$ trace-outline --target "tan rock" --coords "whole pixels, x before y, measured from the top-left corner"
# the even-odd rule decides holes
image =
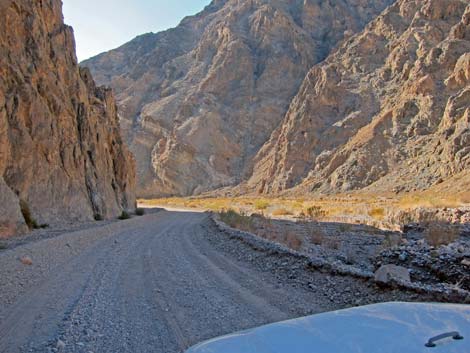
[[[116,90],[119,107],[123,118],[123,129],[137,159],[139,196],[147,197],[196,194],[219,187],[235,185],[251,174],[254,156],[281,122],[293,97],[311,66],[325,58],[343,37],[359,31],[376,15],[394,1],[390,0],[350,0],[338,2],[317,1],[249,0],[214,1],[200,14],[183,20],[180,26],[162,33],[144,35],[119,48],[85,62],[100,83],[111,85]]]
[[[299,2],[254,0],[250,1],[215,1],[201,13],[185,20],[177,28],[163,33],[144,35],[117,49],[85,62],[102,82],[117,89],[119,107],[123,116],[123,130],[137,158],[140,195],[146,197],[196,194],[222,187],[230,194],[251,192],[304,194],[346,192],[360,189],[372,192],[400,192],[426,189],[470,172],[470,85],[470,4],[464,0],[446,0],[350,1],[334,4],[313,0]]]
[[[294,188],[293,193],[317,192],[342,192],[361,189],[377,192],[398,190],[409,191],[428,188],[470,168],[470,134],[469,129],[470,88],[468,79],[470,39],[465,30],[459,37],[455,35],[456,28],[468,25],[470,9],[469,1],[455,0],[402,1],[389,7],[361,33],[344,42],[336,52],[311,70],[293,101],[285,118],[255,159],[254,172],[247,185],[249,190],[270,193],[283,191]]]
[[[375,281],[380,283],[384,283],[386,284],[392,281],[396,281],[404,283],[409,283],[411,282],[409,270],[403,267],[389,264],[390,265],[383,265],[376,271],[375,276]]]
[[[19,259],[22,264],[27,266],[31,266],[33,263],[32,259],[30,258],[32,257],[27,256],[23,256]]]

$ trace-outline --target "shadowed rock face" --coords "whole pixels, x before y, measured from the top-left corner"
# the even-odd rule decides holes
[[[120,128],[113,96],[109,89],[96,87],[88,70],[79,68],[75,54],[73,31],[63,23],[61,0],[28,1],[24,0],[0,0],[0,236],[6,236],[27,229],[20,208],[20,200],[30,208],[33,217],[39,223],[54,223],[64,221],[92,219],[95,213],[109,218],[124,209],[134,208],[135,203],[134,161],[120,138]]]
[[[345,41],[337,51],[309,72],[280,127],[274,132],[255,159],[254,173],[247,184],[249,189],[267,193],[277,192],[296,187],[295,192],[339,192],[366,188],[371,191],[406,191],[427,188],[460,173],[469,173],[470,162],[470,3],[463,0],[432,0],[420,1],[400,0],[381,14],[360,33]]]
[[[394,0],[345,0],[332,2],[316,0],[220,0],[212,2],[201,14],[185,19],[177,28],[156,34],[146,34],[115,50],[100,55],[85,62],[100,84],[107,84],[115,89],[122,119],[122,128],[137,159],[138,183],[138,195],[145,197],[196,194],[219,187],[235,185],[249,177],[253,170],[253,159],[281,122],[309,69],[329,55],[335,45],[344,38],[358,32]]]

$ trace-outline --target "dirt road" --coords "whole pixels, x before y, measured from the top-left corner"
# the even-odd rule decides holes
[[[162,211],[157,213],[60,235],[28,243],[0,253],[0,353],[29,352],[134,352],[175,353],[206,339],[259,325],[332,309],[336,305],[325,291],[316,293],[293,281],[282,281],[275,272],[266,270],[238,256],[238,245],[214,234],[206,214],[200,213]],[[351,290],[343,280],[335,291]],[[19,260],[27,255],[32,261],[32,266],[25,265]],[[331,282],[327,275],[322,274],[318,281]]]

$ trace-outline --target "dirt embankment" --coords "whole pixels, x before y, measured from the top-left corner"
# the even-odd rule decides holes
[[[425,226],[408,226],[405,232],[388,231],[364,225],[332,222],[277,220],[258,215],[249,216],[230,211],[212,215],[215,223],[225,231],[258,246],[268,247],[276,246],[307,261],[322,269],[335,273],[341,273],[381,282],[385,281],[387,285],[408,288],[417,292],[435,295],[445,301],[470,301],[470,237],[459,228],[454,228],[444,223],[430,223]],[[384,273],[385,277],[377,274]]]

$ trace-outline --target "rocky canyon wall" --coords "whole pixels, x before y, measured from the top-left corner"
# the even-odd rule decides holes
[[[400,0],[371,22],[364,31],[344,42],[338,50],[310,71],[282,123],[256,158],[255,172],[248,182],[249,189],[265,193],[275,193],[294,188],[297,193],[310,192],[346,192],[363,188],[372,192],[391,191],[400,192],[426,189],[460,173],[469,173],[470,166],[470,2],[461,0],[432,0],[420,1]]]
[[[72,28],[63,23],[61,0],[0,0],[0,237],[27,230],[24,217],[25,209],[31,213],[31,218],[40,224],[93,219],[94,215],[106,217],[115,216],[124,209],[135,208],[135,168],[133,159],[121,138],[115,101],[111,90],[96,86],[89,71],[78,67]]]
[[[146,197],[197,194],[220,187],[237,185],[252,174],[254,157],[280,123],[307,73],[313,65],[325,59],[340,41],[362,30],[366,24],[378,15],[393,0],[344,0],[338,1],[308,0],[215,0],[199,14],[185,19],[177,28],[160,33],[143,35],[115,50],[102,54],[83,63],[90,68],[99,83],[111,85],[116,91],[119,108],[124,122],[123,130],[137,161],[139,196]]]
[[[115,50],[100,55],[85,62],[100,81],[115,88],[125,136],[136,156],[139,183],[137,192],[144,197],[197,194],[221,188],[229,193],[332,193],[366,190],[373,192],[400,192],[426,189],[459,175],[470,174],[469,95],[469,0],[343,0],[334,2],[321,0],[248,0],[215,0],[200,14],[185,19],[178,27],[161,33],[143,35]]]

